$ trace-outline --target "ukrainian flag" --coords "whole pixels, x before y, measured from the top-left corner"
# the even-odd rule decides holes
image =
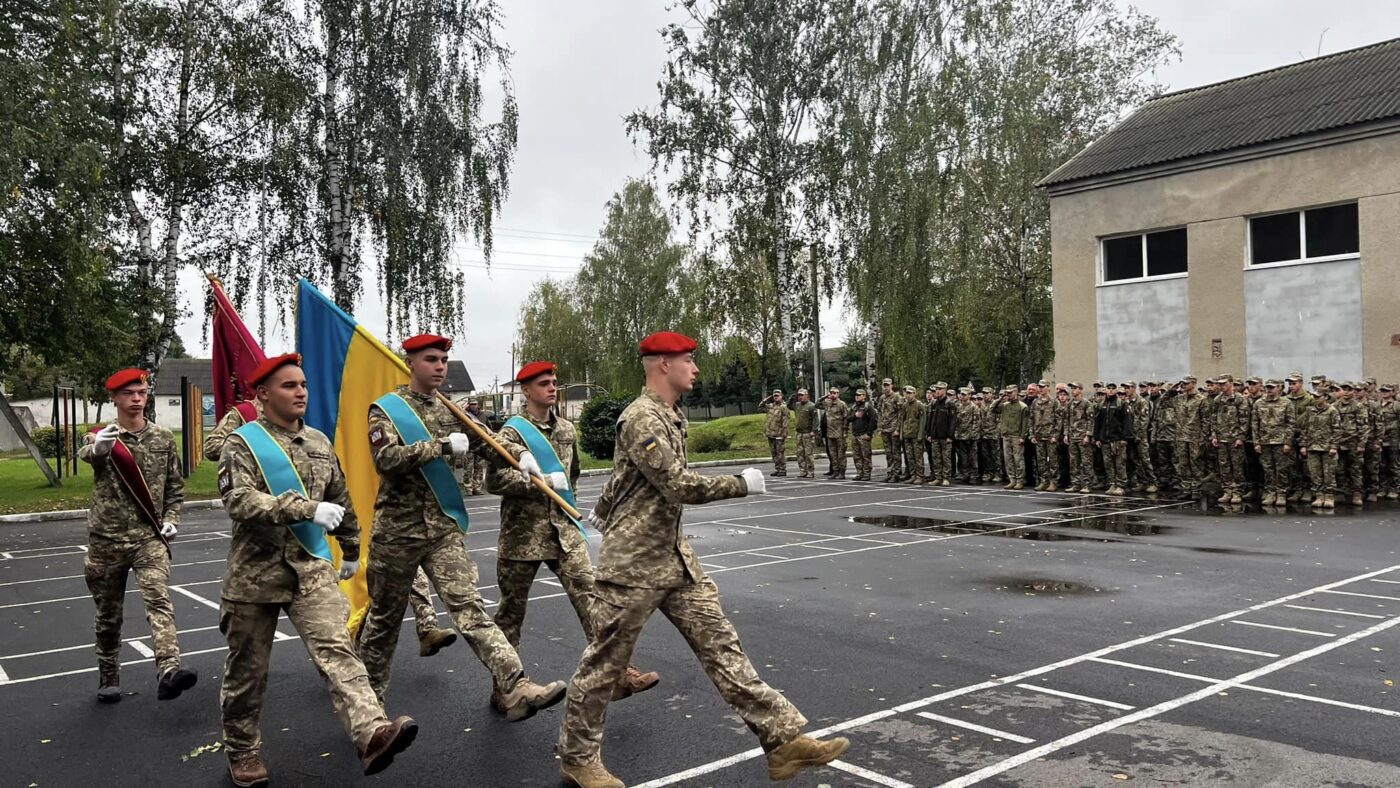
[[[379,477],[374,467],[368,439],[368,412],[375,399],[409,381],[408,369],[400,358],[306,279],[300,279],[296,317],[297,349],[302,356],[309,392],[305,423],[330,437],[347,481],[349,494],[361,528],[361,572],[340,586],[351,604],[350,630],[358,630],[369,602],[363,560],[368,551]],[[339,545],[331,539],[336,553]]]

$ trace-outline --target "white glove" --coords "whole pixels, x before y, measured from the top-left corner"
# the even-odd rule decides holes
[[[105,456],[110,453],[121,429],[115,424],[109,424],[96,433],[93,444],[94,454],[98,456]]]
[[[178,532],[177,526],[173,523],[165,522],[162,526],[160,533],[162,537],[168,539],[174,537]]]
[[[762,472],[755,468],[747,468],[741,472],[740,476],[746,482],[748,494],[753,495],[762,494],[766,493],[766,483]]]
[[[329,502],[319,502],[316,506],[313,522],[323,528],[327,533],[337,528],[343,519],[345,511],[345,507]]]
[[[548,480],[552,488],[557,491],[567,491],[569,486],[566,474],[562,472],[553,472],[548,475]]]
[[[451,452],[457,456],[466,456],[470,451],[470,441],[467,435],[455,432],[446,436],[451,448]]]
[[[358,572],[359,566],[359,561],[355,560],[343,560],[339,572],[339,579],[343,581],[351,578]]]
[[[589,512],[587,519],[587,524],[600,533],[604,532],[607,526],[606,518],[600,516],[595,508]]]
[[[532,475],[536,475],[543,476],[542,470],[533,456],[530,452],[523,452],[518,461],[519,469],[524,476],[526,483],[529,483]]]

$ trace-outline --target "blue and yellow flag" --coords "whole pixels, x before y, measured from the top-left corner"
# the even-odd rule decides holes
[[[409,381],[409,372],[403,360],[304,278],[299,283],[297,314],[297,350],[301,353],[309,390],[305,422],[331,438],[347,482],[350,497],[360,525],[362,557],[368,552],[379,476],[374,467],[368,436],[368,408],[378,397]],[[340,585],[353,607],[349,626],[356,631],[366,611],[369,600],[362,560],[360,573]]]

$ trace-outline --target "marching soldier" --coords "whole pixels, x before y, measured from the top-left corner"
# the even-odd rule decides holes
[[[1218,467],[1218,479],[1223,492],[1216,503],[1236,505],[1242,504],[1245,491],[1245,443],[1249,437],[1249,405],[1244,396],[1236,392],[1232,375],[1217,377],[1218,392],[1211,411],[1210,444],[1215,449]]]
[[[844,479],[846,472],[846,444],[847,430],[850,408],[840,397],[839,389],[834,386],[829,389],[828,398],[820,405],[825,411],[826,443],[829,465],[829,470],[826,476],[835,479]]]
[[[104,383],[116,410],[116,421],[86,436],[77,456],[93,467],[94,487],[88,518],[88,544],[84,564],[84,577],[95,602],[95,637],[99,676],[98,701],[105,703],[120,702],[120,655],[124,605],[128,575],[134,571],[151,632],[158,679],[157,696],[159,700],[172,700],[196,685],[197,673],[181,666],[173,604],[170,597],[171,552],[167,542],[178,534],[184,487],[172,431],[147,420],[144,413],[151,392],[148,373],[139,369],[125,369],[112,374]]]
[[[928,481],[930,485],[947,486],[951,484],[953,453],[953,438],[955,433],[956,411],[954,403],[947,396],[947,384],[941,381],[931,387],[932,397],[927,410],[925,434],[931,461]]]
[[[772,475],[778,477],[786,477],[786,464],[785,443],[788,435],[791,412],[784,401],[783,392],[779,389],[775,389],[770,396],[760,404],[766,411],[765,435],[768,440],[775,469]]]
[[[884,445],[887,465],[887,472],[883,482],[897,482],[901,480],[903,452],[901,444],[900,430],[902,419],[903,401],[899,392],[895,391],[892,379],[884,378],[882,385],[882,395],[878,404],[878,422]]]
[[[591,640],[595,632],[593,600],[595,577],[582,527],[515,470],[498,464],[488,476],[488,490],[501,497],[501,526],[498,533],[497,578],[500,600],[494,620],[518,654],[529,593],[542,564],[557,577],[574,609],[586,636]],[[509,419],[495,437],[515,455],[529,453],[538,462],[549,485],[573,505],[573,494],[580,471],[575,425],[556,413],[557,389],[556,366],[549,362],[533,362],[520,369],[515,379],[526,401],[522,414]],[[618,700],[655,687],[660,677],[654,672],[643,673],[629,663],[611,699]],[[492,693],[491,706],[502,712],[506,711],[503,693],[498,688]]]
[[[424,333],[404,341],[412,381],[379,399],[370,407],[369,440],[376,470],[382,475],[375,508],[367,578],[371,602],[360,639],[360,651],[376,694],[382,699],[387,693],[392,658],[413,579],[420,566],[426,571],[456,627],[491,674],[508,721],[522,720],[563,699],[563,681],[540,686],[526,677],[516,651],[486,611],[477,586],[478,572],[462,540],[468,523],[460,490],[444,458],[467,455],[473,449],[459,422],[437,398],[437,389],[445,379],[451,339]],[[528,451],[519,457],[521,474],[540,473],[534,457]]]
[[[872,457],[871,443],[878,424],[877,412],[866,400],[866,390],[858,389],[855,396],[855,404],[852,409],[851,423],[852,441],[856,472],[856,480],[871,481]]]
[[[959,390],[959,395],[954,426],[954,438],[957,466],[956,473],[960,484],[971,484],[978,479],[977,452],[978,437],[980,432],[980,412],[972,398],[973,390],[969,387],[964,387]]]
[[[1206,433],[1206,396],[1196,389],[1197,379],[1193,376],[1188,375],[1181,379],[1182,391],[1175,406],[1177,439],[1174,450],[1177,471],[1181,481],[1183,499],[1191,500],[1200,498],[1203,469],[1203,449]]]
[[[765,493],[763,473],[750,467],[737,476],[703,476],[687,468],[686,419],[676,402],[693,387],[698,371],[692,356],[697,343],[682,335],[664,331],[647,337],[640,346],[646,378],[645,389],[618,419],[615,471],[593,515],[604,534],[594,595],[598,618],[595,632],[570,683],[558,748],[563,779],[582,788],[623,788],[623,783],[605,768],[601,755],[607,706],[644,626],[658,608],[677,627],[721,695],[761,740],[772,780],[788,780],[802,769],[831,762],[845,753],[850,743],[844,738],[820,741],[801,734],[806,720],[786,697],[761,681],[741,647],[736,632],[721,609],[717,587],[703,570],[681,529],[682,505]]]
[[[905,401],[903,412],[903,420],[900,431],[904,451],[905,473],[904,484],[922,484],[926,481],[924,477],[923,436],[925,431],[927,408],[926,404],[918,399],[917,390],[911,384],[904,387]]]
[[[1292,446],[1297,429],[1292,404],[1279,396],[1280,381],[1270,380],[1264,384],[1264,397],[1253,407],[1251,432],[1263,471],[1263,489],[1262,506],[1286,506]]]
[[[1024,489],[1025,476],[1024,449],[1025,440],[1029,433],[1030,420],[1027,405],[1020,399],[1018,387],[1014,384],[1007,387],[1003,393],[1003,399],[994,407],[1007,477],[1006,489],[1017,490]]]
[[[1328,390],[1323,385],[1309,400],[1309,407],[1299,427],[1300,454],[1310,467],[1309,472],[1316,495],[1310,505],[1315,509],[1335,509],[1336,482],[1335,478],[1337,458],[1339,453],[1338,444],[1342,433],[1341,419],[1336,409],[1328,401]]]
[[[390,722],[372,689],[364,666],[356,655],[346,626],[350,607],[335,582],[353,576],[360,562],[359,530],[342,473],[328,438],[302,421],[307,405],[306,381],[297,353],[267,359],[249,376],[262,406],[261,417],[235,431],[222,449],[218,481],[225,508],[234,525],[227,566],[221,590],[220,629],[229,643],[220,698],[223,730],[231,780],[241,788],[267,785],[269,775],[260,755],[261,739],[259,725],[278,617],[285,612],[307,648],[308,655],[328,686],[336,712],[357,748],[365,775],[379,773],[415,740],[418,725],[406,715]],[[334,569],[326,535],[335,536],[343,555],[339,573]]]
[[[808,393],[805,387],[797,390],[797,400],[793,410],[798,446],[797,456],[800,473],[800,478],[814,478],[816,434],[818,415],[816,407],[808,398]]]

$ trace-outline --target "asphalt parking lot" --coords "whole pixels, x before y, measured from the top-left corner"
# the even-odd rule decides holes
[[[761,676],[792,699],[818,733],[850,736],[851,751],[833,767],[803,773],[792,786],[1066,785],[1400,785],[1400,751],[1393,747],[1400,709],[1393,656],[1400,651],[1400,573],[1394,504],[1325,513],[1228,511],[1169,501],[957,486],[942,488],[788,478],[771,480],[770,495],[690,508],[686,528]],[[175,702],[157,702],[147,626],[131,581],[124,634],[123,704],[98,706],[91,626],[93,607],[82,578],[84,523],[0,524],[0,734],[8,754],[0,785],[227,785],[219,728],[218,685],[225,650],[217,626],[218,593],[230,523],[218,510],[189,513],[174,552],[173,594],[186,662],[200,671],[200,684]],[[389,713],[414,715],[422,727],[416,744],[381,776],[366,779],[291,625],[281,622],[263,720],[266,760],[276,785],[557,785],[558,707],[511,725],[488,709],[490,678],[461,641],[434,658],[419,658],[410,621],[395,659]],[[768,782],[757,742],[716,693],[673,628],[658,615],[643,634],[634,662],[663,675],[660,687],[611,707],[604,758],[630,786],[749,786]],[[561,589],[543,573],[534,590],[521,651],[529,673],[539,681],[570,677],[585,642]],[[480,566],[483,596],[494,602],[495,498],[471,498],[469,547]],[[580,485],[583,507],[590,505],[603,480],[592,477]]]

